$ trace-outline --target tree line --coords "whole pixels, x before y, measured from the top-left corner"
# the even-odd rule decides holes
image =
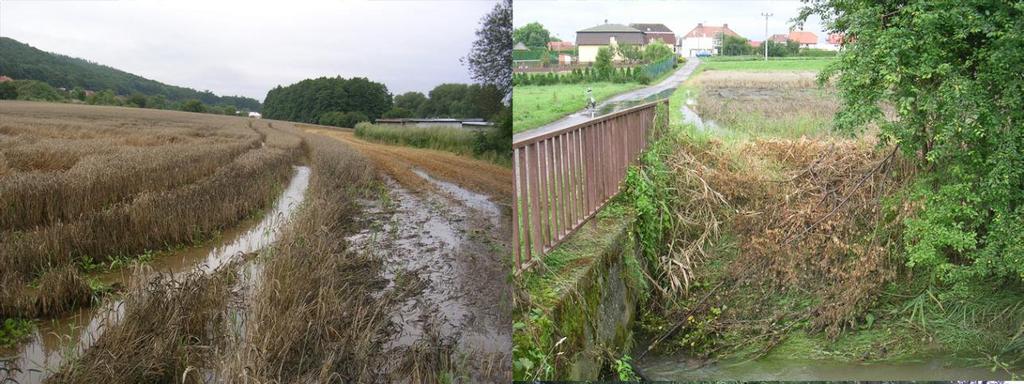
[[[18,100],[75,103],[94,105],[117,106],[197,112],[228,115],[247,114],[248,109],[240,109],[233,105],[209,105],[202,102],[198,99],[189,99],[181,101],[171,101],[162,95],[148,96],[137,92],[127,96],[117,95],[111,90],[105,90],[97,92],[88,92],[80,88],[69,90],[60,90],[44,82],[35,80],[14,80],[0,83],[0,100]]]
[[[251,98],[239,96],[218,96],[209,91],[199,91],[189,88],[168,85],[116,69],[77,58],[46,52],[7,37],[0,37],[0,74],[19,80],[37,80],[58,88],[98,91],[108,91],[116,95],[125,96],[140,94],[150,97],[160,96],[172,103],[195,99],[207,105],[225,107],[230,106],[243,109],[257,111],[261,108],[260,101]]]
[[[490,120],[499,114],[504,106],[500,90],[495,85],[469,84],[440,84],[426,94],[419,92],[407,92],[393,97],[385,85],[362,78],[321,77],[316,79],[308,79],[285,87],[279,86],[268,92],[263,111],[265,117],[269,118],[344,127],[353,127],[360,122],[384,118],[481,118]]]

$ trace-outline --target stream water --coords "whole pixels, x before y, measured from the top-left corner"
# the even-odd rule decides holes
[[[704,365],[698,360],[680,356],[661,356],[648,358],[638,363],[644,374],[652,380],[694,381],[715,380],[800,381],[843,380],[865,381],[914,380],[1002,380],[1010,379],[1009,373],[1001,372],[994,372],[987,368],[969,366],[966,362],[943,356],[938,356],[918,361],[889,363],[862,363],[831,360],[802,360],[771,357],[740,362],[722,362],[708,365]]]
[[[13,348],[0,350],[0,376],[7,375],[17,383],[39,383],[59,369],[67,354],[80,354],[95,343],[107,327],[119,321],[124,312],[123,301],[118,298],[110,298],[101,304],[77,310],[61,318],[37,322],[36,328],[29,338]],[[259,220],[248,220],[233,228],[222,232],[219,241],[214,241],[202,246],[188,248],[162,255],[149,262],[154,271],[171,273],[177,275],[198,270],[209,273],[246,254],[258,251],[274,242],[277,238],[281,229],[304,200],[311,170],[305,166],[296,166],[293,176],[273,207]],[[99,275],[99,280],[107,284],[125,285],[131,278],[131,267]],[[257,284],[258,268],[254,263],[244,263],[243,284],[249,285],[248,289]]]

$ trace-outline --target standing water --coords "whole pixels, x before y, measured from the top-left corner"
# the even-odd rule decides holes
[[[699,360],[678,356],[659,356],[645,359],[637,363],[649,380],[682,381],[732,380],[745,381],[749,380],[780,381],[831,380],[879,381],[898,380],[1004,380],[1010,378],[1009,374],[980,367],[971,367],[963,361],[943,356],[938,356],[918,361],[883,363],[866,363],[831,360],[804,360],[773,357],[737,362],[725,361],[706,365]]]
[[[96,342],[106,328],[119,321],[124,312],[123,299],[106,300],[102,305],[80,309],[63,318],[40,322],[29,339],[13,348],[0,350],[0,376],[8,376],[18,383],[39,383],[59,369],[67,354],[80,354]],[[178,275],[194,271],[212,272],[243,255],[258,251],[276,241],[281,230],[304,200],[309,181],[310,169],[305,166],[296,166],[294,175],[272,209],[257,222],[249,221],[221,234],[222,241],[199,247],[188,248],[160,257],[149,264],[154,270]],[[107,284],[124,284],[130,279],[131,271],[124,269],[99,276],[99,280]]]

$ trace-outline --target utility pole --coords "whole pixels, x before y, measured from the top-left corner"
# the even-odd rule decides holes
[[[764,58],[766,62],[768,59],[768,18],[774,15],[770,13],[765,12],[760,14],[765,17],[765,38],[763,42],[764,50]]]

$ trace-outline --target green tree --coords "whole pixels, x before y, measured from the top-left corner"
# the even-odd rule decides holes
[[[553,41],[550,32],[541,24],[537,22],[532,22],[514,30],[512,35],[513,45],[517,43],[521,42],[527,46],[533,48],[546,47],[547,43]]]
[[[645,48],[643,54],[644,60],[650,62],[654,62],[662,60],[669,57],[673,56],[673,52],[671,50],[667,45],[663,44],[648,44]]]
[[[228,105],[229,106],[224,106],[223,109],[225,115],[232,115],[232,116],[237,114],[237,110],[234,106]]]
[[[628,63],[637,63],[644,59],[644,53],[638,45],[634,44],[620,44],[616,46],[616,50],[619,56],[620,56]]]
[[[141,93],[135,92],[126,99],[126,106],[136,107],[141,108],[147,108],[147,97]]]
[[[403,109],[409,111],[416,111],[427,100],[427,96],[420,92],[407,92],[400,95],[396,95],[394,98],[394,107]]]
[[[85,101],[86,95],[85,91],[80,87],[75,87],[71,92],[71,97],[77,100],[81,101]]]
[[[605,47],[600,47],[595,60],[594,69],[597,73],[598,80],[607,81],[611,79],[615,69],[612,63],[612,54],[609,48]]]
[[[11,82],[0,83],[0,100],[10,100],[17,99],[18,95],[16,86]]]
[[[317,123],[320,116],[324,113],[334,111],[360,111],[372,119],[379,117],[393,107],[393,99],[384,84],[371,81],[365,78],[355,78],[347,79],[339,77],[322,77],[315,79],[307,79],[285,87],[278,86],[268,92],[262,111],[264,117],[268,118],[311,123]]]
[[[29,80],[17,80],[11,82],[17,89],[17,99],[22,100],[53,101],[60,101],[65,99],[64,95],[51,86],[41,81]]]
[[[843,105],[835,120],[837,130],[855,132],[876,123],[884,142],[897,145],[906,157],[916,159],[922,172],[911,193],[916,216],[907,220],[903,239],[909,266],[928,268],[944,281],[958,285],[991,277],[1024,280],[1024,75],[1024,2],[961,0],[913,0],[877,2],[838,0],[814,0],[801,11],[800,21],[813,14],[820,15],[829,33],[842,33],[852,38],[838,58],[818,76],[820,81],[835,80]],[[887,118],[884,110],[892,110],[895,118]]]
[[[748,40],[744,38],[730,35],[731,36],[726,36],[722,39],[721,54],[725,56],[732,56],[749,55],[755,53],[753,47],[749,45]]]
[[[199,113],[206,112],[206,107],[202,102],[197,99],[190,99],[183,102],[180,108],[181,111],[192,112],[197,112]]]
[[[161,109],[167,109],[168,105],[167,99],[162,95],[154,95],[156,96],[151,96],[147,102],[148,108]]]
[[[96,92],[86,98],[86,103],[93,105],[119,105],[120,103],[117,98],[113,91],[108,89],[102,91]]]
[[[483,19],[480,27],[476,32],[477,40],[474,41],[470,54],[465,58],[464,63],[468,65],[474,79],[482,84],[495,86],[502,92],[503,99],[511,95],[512,85],[512,0],[501,0]]]
[[[397,106],[386,112],[381,116],[384,118],[409,118],[413,117],[413,112],[407,109]]]

